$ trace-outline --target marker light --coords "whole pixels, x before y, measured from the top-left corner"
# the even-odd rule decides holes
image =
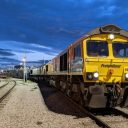
[[[107,37],[112,40],[113,39],[115,38],[114,34],[111,34]]]
[[[100,77],[98,76],[100,75],[96,72],[92,75],[96,78]]]
[[[126,73],[125,76],[128,80],[128,73]]]
[[[92,80],[93,78],[93,74],[91,73],[87,73],[87,80]]]

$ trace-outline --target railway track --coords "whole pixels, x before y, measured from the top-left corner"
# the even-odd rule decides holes
[[[0,89],[7,85],[9,82],[6,82],[0,86]]]
[[[103,112],[101,111],[102,114],[96,114],[95,116],[97,117],[104,122],[106,122],[110,128],[127,128],[128,124],[128,114],[120,110],[113,108],[105,112]]]
[[[16,85],[16,81],[12,80],[14,81],[10,81],[5,84],[1,86],[0,87],[0,104],[12,90]]]
[[[123,127],[121,123],[127,123],[128,121],[128,113],[125,113],[125,112],[115,108],[109,109],[103,109],[99,110],[101,109],[97,110],[95,109],[94,111],[86,109],[75,102],[67,96],[65,95],[61,92],[59,92],[63,95],[69,100],[71,100],[69,101],[73,103],[73,105],[74,105],[82,111],[82,112],[93,120],[94,120],[97,125],[102,128],[118,128],[117,125],[122,128],[126,128],[124,127]],[[127,128],[128,124],[126,127]],[[100,114],[99,112],[100,110]]]
[[[63,97],[64,97],[70,102],[78,109],[81,110],[82,113],[86,115],[84,116],[87,117],[87,116],[95,122],[93,123],[96,123],[99,127],[104,128],[127,128],[128,125],[125,125],[125,127],[120,124],[123,123],[127,123],[128,121],[128,113],[127,113],[120,109],[120,110],[116,108],[109,109],[105,109],[93,110],[86,109],[78,104],[70,98],[65,94],[60,91],[57,92],[61,94],[59,95],[63,95]],[[44,82],[46,83],[43,83],[52,88],[55,88],[56,90],[56,88],[52,86],[48,83]],[[86,122],[84,123],[85,125],[86,127]],[[113,126],[115,125],[116,127]],[[118,125],[119,127],[116,126]],[[82,117],[83,119],[83,116]]]
[[[93,120],[94,120],[97,125],[103,128],[111,128],[108,124],[103,121],[92,113],[81,106],[79,105],[71,99],[68,97],[64,95],[69,101],[70,99],[70,103],[71,102],[78,108],[86,115],[92,119]],[[64,94],[60,92],[62,95]]]

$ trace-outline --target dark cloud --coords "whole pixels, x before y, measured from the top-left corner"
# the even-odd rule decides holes
[[[48,62],[50,60],[40,60],[36,61],[29,61],[26,63],[31,64],[40,64],[41,65]]]
[[[29,45],[23,42],[9,41],[0,41],[0,43],[2,43],[7,44],[2,46],[7,47],[8,44],[9,48],[8,50],[13,51],[14,48],[15,52],[22,53],[30,53],[39,52],[43,52],[51,54],[54,54],[59,52],[61,51],[56,48],[54,48],[50,46],[46,46],[39,44],[30,43]]]
[[[16,65],[20,63],[20,61],[16,59],[8,57],[0,57],[0,70],[1,68],[4,69],[13,69],[14,65]]]
[[[0,57],[1,64],[3,61],[3,63],[8,62],[13,63],[11,62],[15,63],[20,62],[19,60],[13,58],[5,57]]]
[[[94,0],[88,1],[90,0],[81,0],[77,1],[73,0],[67,0],[63,1],[57,0],[46,0],[48,1],[42,0],[37,0],[39,1],[32,0],[24,1],[26,0],[21,1],[13,0],[1,0],[0,4],[1,6],[0,10],[0,14],[2,19],[0,27],[2,28],[0,32],[0,38],[11,40],[19,41],[29,43],[33,43],[42,44],[48,46],[57,47],[61,45],[63,50],[63,48],[64,48],[73,41],[74,41],[88,31],[95,27],[109,23],[115,23],[124,26],[124,25],[120,23],[120,19],[118,16],[127,14],[127,12],[122,10],[127,10],[126,4],[127,2],[124,4],[120,2],[113,1],[107,0],[109,1]],[[122,22],[128,23],[125,17]]]
[[[44,52],[47,54],[52,55],[62,50],[77,39],[82,36],[87,32],[96,27],[107,24],[115,24],[123,28],[128,29],[127,25],[128,21],[127,14],[128,16],[127,4],[128,6],[128,1],[112,0],[102,1],[104,0],[66,0],[62,1],[58,0],[24,0],[20,1],[16,0],[0,0],[0,18],[1,16],[0,25],[0,40],[4,40],[22,42],[15,46],[14,52],[15,51],[20,53],[24,52],[24,48],[26,51],[26,53],[38,51],[39,52]],[[0,50],[0,55],[13,56],[13,52],[11,51]],[[29,45],[31,44],[36,44],[44,46],[51,47],[51,49],[49,49],[37,46]]]
[[[21,63],[22,65],[22,62],[16,59],[11,58],[7,57],[0,57],[0,62],[1,60],[0,66],[4,67],[5,66],[11,67],[9,66],[13,67],[15,65],[19,65]],[[27,66],[32,66],[36,65],[37,66],[41,66],[43,64],[48,62],[50,60],[39,60],[35,61],[27,61]]]
[[[12,56],[16,55],[12,53],[13,52],[7,49],[1,49],[0,47],[0,56]]]

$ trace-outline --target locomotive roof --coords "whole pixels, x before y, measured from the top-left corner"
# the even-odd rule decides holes
[[[94,29],[86,34],[82,37],[80,38],[70,45],[70,46],[73,45],[77,44],[78,43],[82,40],[90,36],[101,34],[117,34],[128,38],[128,31],[125,30],[117,26],[112,24],[107,24],[109,25],[102,26]],[[68,48],[66,48],[66,49],[62,51],[59,55],[60,55],[66,52]]]
[[[80,38],[69,46],[70,47],[72,45],[76,44],[80,41],[90,36],[101,34],[117,34],[128,38],[128,31],[125,30],[115,25],[111,24],[103,26],[102,26],[95,29],[94,29],[82,37]],[[59,54],[57,56],[52,59],[54,59],[63,54],[66,52],[67,52],[68,48],[67,48],[64,50]],[[50,60],[49,62],[51,62]]]
[[[94,29],[86,34],[82,37],[77,40],[73,43],[70,45],[73,45],[88,37],[91,36],[101,34],[117,34],[128,38],[128,31],[125,30],[117,26],[112,24],[107,24],[109,25],[102,26]]]
[[[125,30],[115,25],[111,24],[107,25],[106,25],[95,29],[91,31],[85,35],[87,37],[92,35],[103,34],[111,33],[112,34],[118,34],[125,37],[128,37],[128,31]]]

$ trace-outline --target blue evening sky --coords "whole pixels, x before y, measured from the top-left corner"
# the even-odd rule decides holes
[[[115,24],[127,30],[128,28],[128,0],[0,0],[0,64],[3,65],[15,64],[15,62],[20,63],[25,54],[28,62],[43,63],[43,59],[47,60],[51,59],[69,45],[82,36],[87,32],[96,27],[107,24]]]

